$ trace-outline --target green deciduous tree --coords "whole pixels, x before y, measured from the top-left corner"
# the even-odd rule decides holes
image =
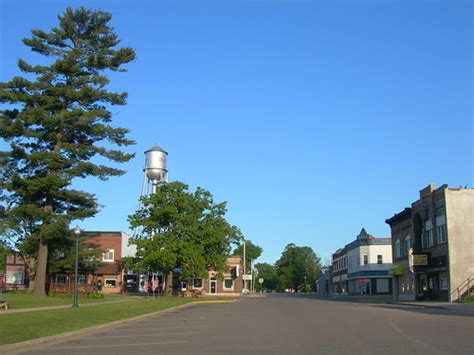
[[[283,252],[281,258],[276,263],[277,272],[279,277],[281,290],[286,288],[295,290],[296,292],[303,291],[311,291],[315,289],[315,284],[320,272],[320,259],[309,246],[299,247],[292,243],[287,245]]]
[[[0,152],[0,195],[3,206],[2,222],[21,242],[32,238],[37,244],[36,268],[32,274],[35,275],[35,295],[45,295],[45,287],[48,251],[52,244],[69,233],[69,225],[72,220],[87,218],[96,215],[98,204],[93,194],[73,189],[71,185],[74,179],[93,176],[102,180],[125,173],[115,167],[102,164],[107,160],[118,163],[126,162],[134,156],[110,147],[130,145],[134,143],[126,137],[128,130],[111,126],[111,106],[116,105],[125,105],[127,93],[114,93],[105,89],[110,82],[104,73],[108,71],[125,71],[121,66],[135,59],[134,50],[127,47],[117,48],[120,40],[109,25],[112,16],[106,12],[89,10],[81,7],[77,9],[68,8],[59,18],[59,25],[48,32],[37,29],[31,30],[32,37],[23,39],[23,43],[33,51],[48,58],[40,65],[32,65],[21,59],[17,62],[19,67],[25,75],[0,84],[0,103],[8,104],[10,108],[0,112],[0,137],[9,144],[10,150]]]
[[[246,264],[246,271],[250,273],[251,262],[255,261],[262,254],[263,250],[260,246],[254,244],[249,240],[245,240],[246,246],[246,250],[245,254]],[[244,252],[243,243],[242,243],[233,251],[233,255],[235,255],[240,256],[243,261],[243,256]]]
[[[137,246],[137,252],[133,268],[140,270],[161,270],[169,275],[174,268],[181,268],[181,279],[207,278],[209,268],[222,273],[226,268],[226,260],[232,245],[242,238],[240,232],[236,227],[229,224],[225,219],[226,203],[215,203],[210,192],[200,188],[194,192],[190,192],[188,186],[179,181],[158,185],[155,194],[142,198],[139,210],[128,219],[132,228],[143,228],[143,238],[133,241]],[[166,288],[170,291],[171,281],[168,276]]]
[[[277,290],[279,284],[279,280],[276,267],[267,263],[259,263],[255,265],[255,269],[258,270],[258,278],[262,278],[264,280],[263,284],[257,283],[256,288],[257,291],[266,290]]]

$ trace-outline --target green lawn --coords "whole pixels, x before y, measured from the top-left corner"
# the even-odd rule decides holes
[[[28,308],[33,307],[51,306],[73,304],[73,297],[38,297],[28,293],[16,292],[4,292],[3,297],[9,304],[10,309]],[[102,298],[79,298],[79,304],[84,303],[107,301],[124,299],[124,296],[107,295]]]
[[[52,310],[21,313],[4,314],[0,315],[0,345],[8,344],[32,339],[79,329],[93,326],[140,315],[157,311],[195,301],[197,300],[192,298],[164,297],[155,299],[132,299],[128,302],[111,304],[96,305],[91,307],[59,309]]]

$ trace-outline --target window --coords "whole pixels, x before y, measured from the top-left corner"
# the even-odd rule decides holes
[[[86,284],[86,279],[85,275],[78,275],[78,284]]]
[[[23,284],[24,282],[24,272],[22,271],[7,271],[6,276],[7,274],[7,281],[5,281],[9,284]]]
[[[114,260],[114,249],[106,249],[106,250],[103,255],[103,261],[106,262],[113,262]]]
[[[368,256],[369,255],[365,254],[363,256],[363,263],[364,265],[368,265]]]
[[[377,264],[383,264],[383,256],[380,254],[378,254],[377,257]]]
[[[186,290],[187,288],[187,281],[183,281],[182,283],[181,281],[181,290]]]
[[[116,279],[105,279],[105,287],[116,287],[116,281],[117,283]]]
[[[446,235],[446,231],[444,223],[443,225],[439,225],[437,228],[437,240],[439,244],[441,243],[445,243],[447,240]]]
[[[406,254],[409,255],[409,252],[411,248],[411,236],[409,235],[408,234],[405,238],[405,244]]]
[[[224,288],[229,289],[233,288],[233,280],[231,279],[225,279],[224,282]]]
[[[400,257],[401,255],[401,246],[400,241],[398,238],[395,243],[395,257]]]
[[[195,279],[194,278],[193,283],[194,288],[200,288],[204,287],[202,285],[202,279]]]
[[[435,202],[435,214],[436,216],[440,216],[445,214],[445,209],[444,200],[440,200]]]
[[[434,246],[433,245],[433,230],[431,229],[426,231],[425,232],[425,237],[426,247]]]
[[[448,279],[446,278],[441,278],[440,281],[440,290],[448,290]]]
[[[65,274],[57,274],[56,277],[56,283],[61,284],[66,284],[67,282],[67,275]]]

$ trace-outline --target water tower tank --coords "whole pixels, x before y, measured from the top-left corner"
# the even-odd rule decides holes
[[[154,181],[163,181],[165,178],[167,172],[166,161],[168,153],[158,146],[155,145],[145,152],[146,158],[145,172],[148,179]]]

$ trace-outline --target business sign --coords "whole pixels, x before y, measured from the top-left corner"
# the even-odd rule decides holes
[[[413,261],[413,265],[416,266],[427,266],[428,264],[428,255],[424,254],[414,254],[412,255]]]
[[[365,279],[363,278],[359,278],[359,284],[365,284]]]

